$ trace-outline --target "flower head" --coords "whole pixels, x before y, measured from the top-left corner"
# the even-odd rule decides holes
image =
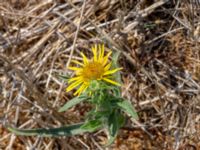
[[[76,76],[70,79],[69,79],[68,83],[71,84],[67,87],[66,91],[68,92],[77,87],[79,87],[77,91],[73,94],[75,95],[79,95],[86,90],[89,86],[91,81],[96,80],[101,80],[119,86],[120,84],[115,81],[111,79],[111,75],[118,71],[122,69],[123,68],[110,69],[112,64],[113,63],[109,62],[109,56],[113,53],[110,51],[105,55],[104,47],[103,43],[102,45],[95,45],[92,47],[93,57],[92,59],[88,59],[83,53],[81,53],[83,60],[83,62],[75,61],[77,60],[72,60],[72,62],[80,66],[81,67],[68,67],[68,69],[75,71],[76,75]]]

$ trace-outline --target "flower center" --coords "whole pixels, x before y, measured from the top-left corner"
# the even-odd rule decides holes
[[[83,79],[87,82],[87,81],[96,80],[102,78],[103,72],[104,74],[104,69],[103,65],[97,62],[92,61],[90,62],[83,68],[82,75]]]

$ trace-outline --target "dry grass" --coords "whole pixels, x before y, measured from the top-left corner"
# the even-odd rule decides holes
[[[75,150],[73,149],[103,149],[102,145],[107,141],[104,131],[72,137],[52,138],[30,137],[17,136],[10,133],[3,127],[5,123],[21,128],[54,127],[77,122],[84,120],[84,115],[91,107],[87,104],[81,104],[64,113],[58,113],[57,110],[72,97],[72,93],[65,93],[67,84],[59,78],[58,74],[72,75],[70,71],[66,69],[72,58],[81,59],[79,54],[81,50],[90,56],[90,45],[94,43],[105,43],[107,47],[115,51],[121,51],[120,64],[124,69],[122,73],[123,84],[122,89],[123,96],[132,102],[139,114],[139,119],[137,123],[127,122],[126,126],[121,131],[115,143],[108,149],[117,150],[150,149],[148,150],[166,149],[183,150],[181,149],[196,150],[200,149],[200,25],[200,0],[194,0],[95,0],[75,0],[71,1],[59,0],[0,0],[0,124],[0,149],[38,149],[42,150],[57,149]]]

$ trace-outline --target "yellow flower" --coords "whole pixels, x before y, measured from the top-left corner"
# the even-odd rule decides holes
[[[92,47],[93,57],[93,58],[89,60],[83,53],[81,53],[83,60],[83,62],[75,61],[77,60],[72,60],[72,62],[80,66],[80,68],[76,67],[68,67],[68,69],[75,71],[76,75],[76,76],[70,79],[69,79],[68,83],[71,84],[67,87],[66,91],[68,92],[75,88],[79,86],[78,90],[73,94],[75,95],[79,95],[87,89],[90,84],[90,81],[95,80],[102,80],[112,84],[117,85],[119,86],[120,84],[110,79],[111,75],[118,71],[122,69],[123,68],[118,68],[110,70],[111,66],[111,62],[109,62],[109,56],[113,53],[110,51],[106,54],[108,55],[104,55],[104,46],[103,44],[101,45],[96,45]]]

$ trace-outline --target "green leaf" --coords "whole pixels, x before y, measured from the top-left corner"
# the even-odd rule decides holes
[[[87,96],[85,95],[81,95],[72,99],[68,102],[62,107],[59,109],[59,112],[62,112],[67,110],[77,104],[87,99]]]
[[[114,52],[112,58],[112,67],[115,68],[119,68],[118,61],[120,54],[120,52],[118,51],[116,52]],[[122,83],[121,78],[120,72],[119,71],[114,74],[113,75],[113,76],[118,83]],[[113,91],[114,93],[113,94],[118,97],[122,96],[121,95],[121,93],[120,86],[119,88],[118,86],[114,88]]]
[[[118,131],[120,127],[120,120],[118,120],[119,115],[116,111],[112,111],[114,112],[109,116],[108,120],[108,124],[109,138],[108,143],[105,145],[107,146],[111,145],[114,141],[117,135]]]
[[[62,79],[62,80],[67,81],[71,78],[70,77],[69,75],[62,75],[58,74],[57,76]]]
[[[118,61],[120,54],[120,52],[118,51],[116,52],[114,52],[112,56],[112,67],[115,68],[119,68]],[[121,80],[120,72],[116,72],[114,75],[116,79],[119,83],[122,83]]]
[[[126,113],[130,115],[131,115],[132,118],[136,118],[137,120],[138,116],[136,112],[131,103],[130,103],[126,100],[122,100],[124,101],[117,101],[115,104],[116,106],[120,108]]]
[[[44,128],[34,129],[18,129],[10,127],[7,127],[8,130],[16,134],[17,135],[30,136],[34,136],[38,135],[43,137],[47,137],[62,136],[70,136],[85,133],[83,132],[88,132],[90,131],[86,129],[82,129],[81,126],[84,124],[82,123],[78,123],[80,124],[76,124],[62,127],[58,128],[42,129]]]
[[[81,126],[81,129],[88,130],[86,131],[93,132],[102,127],[102,122],[99,120],[91,120],[87,122]]]

